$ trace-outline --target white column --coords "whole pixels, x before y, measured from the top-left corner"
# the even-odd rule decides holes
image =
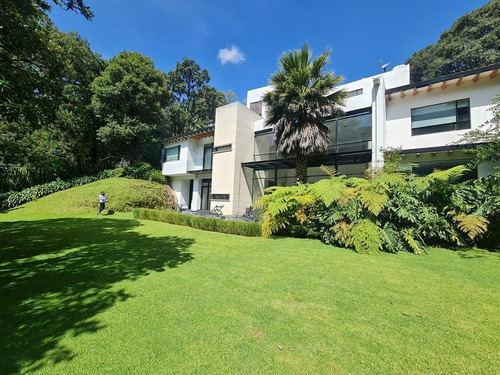
[[[199,210],[201,205],[201,179],[197,178],[194,178],[193,187],[193,193],[191,205],[191,210],[195,211]]]
[[[385,122],[386,105],[385,98],[385,85],[383,76],[378,77],[373,79],[372,106],[372,168],[376,169],[378,168],[382,168],[384,164],[383,149],[385,146],[384,142]]]

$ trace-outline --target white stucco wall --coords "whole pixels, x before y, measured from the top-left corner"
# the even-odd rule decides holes
[[[338,89],[347,92],[362,89],[363,94],[346,98],[343,108],[345,112],[371,107],[373,98],[372,97],[373,84],[374,78],[383,77],[384,84],[387,89],[408,84],[410,81],[410,69],[409,65],[400,65],[388,72],[340,85]],[[247,91],[247,107],[250,108],[250,103],[261,101],[264,94],[272,89],[272,86],[267,86]],[[262,120],[256,121],[254,131],[264,130],[265,120],[267,113],[266,105],[263,105],[262,112]]]
[[[426,89],[419,91],[416,96],[407,91],[402,99],[399,94],[392,94],[390,101],[386,99],[387,108],[385,132],[385,147],[401,147],[405,149],[436,147],[448,145],[458,140],[467,130],[452,131],[412,136],[411,131],[411,109],[458,100],[463,99],[470,99],[471,130],[476,128],[491,118],[491,114],[488,110],[491,106],[491,101],[500,90],[500,76],[498,75],[494,78],[482,77],[475,83],[470,80],[465,81],[459,86],[452,84],[448,85],[442,90],[439,84],[428,93]]]
[[[168,144],[165,148],[169,148],[173,147],[180,146],[180,151],[179,160],[171,161],[166,162],[162,163],[162,171],[163,175],[172,176],[181,175],[186,173],[188,160],[192,156],[189,154],[188,141],[184,140],[172,144]]]

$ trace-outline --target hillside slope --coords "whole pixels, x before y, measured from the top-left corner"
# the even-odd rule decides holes
[[[45,215],[59,215],[74,214],[97,213],[98,205],[98,196],[101,191],[105,191],[109,201],[106,205],[105,215],[111,210],[116,211],[129,211],[135,207],[166,208],[175,204],[175,196],[172,190],[167,186],[147,181],[122,178],[109,178],[85,185],[58,192],[25,204],[8,211],[7,215],[22,216]]]

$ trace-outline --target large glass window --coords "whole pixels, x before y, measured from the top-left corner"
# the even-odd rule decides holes
[[[261,197],[265,188],[273,186],[292,186],[296,183],[295,174],[295,169],[272,169],[268,170],[254,170],[253,175],[252,197],[253,201]],[[364,177],[365,170],[369,167],[369,163],[360,163],[358,164],[343,164],[336,166],[339,173],[348,177]],[[329,178],[329,175],[322,171],[320,167],[308,167],[308,182],[313,183],[325,178]],[[333,164],[332,167],[336,167]]]
[[[276,186],[276,178],[277,172],[276,168],[271,170],[255,170],[253,173],[252,200],[254,201],[261,197],[265,188],[272,186]]]
[[[469,98],[461,100],[445,103],[419,108],[413,109],[411,110],[412,132],[412,136],[433,133],[466,129],[470,129],[470,111]]]
[[[372,131],[372,117],[371,113],[360,114],[331,120],[326,123],[330,131],[330,146],[327,152],[332,153],[369,150],[371,149]],[[276,147],[273,141],[274,133],[260,134],[255,136],[254,145],[254,161],[264,161],[280,159],[282,157],[277,152]]]
[[[327,124],[331,132],[331,144],[329,148],[329,152],[343,152],[367,150],[371,148],[372,132],[372,118],[371,113],[362,114],[333,120]]]
[[[171,161],[175,161],[179,160],[180,154],[180,146],[173,146],[175,147],[170,147],[165,149],[165,161],[167,162]]]
[[[254,161],[262,161],[273,160],[277,159],[276,148],[275,143],[274,145],[273,139],[274,133],[269,133],[255,136],[254,145]]]

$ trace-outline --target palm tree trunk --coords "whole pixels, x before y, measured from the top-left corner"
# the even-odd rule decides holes
[[[307,181],[307,156],[305,155],[300,154],[297,156],[296,163],[296,181],[301,184],[306,183]]]

